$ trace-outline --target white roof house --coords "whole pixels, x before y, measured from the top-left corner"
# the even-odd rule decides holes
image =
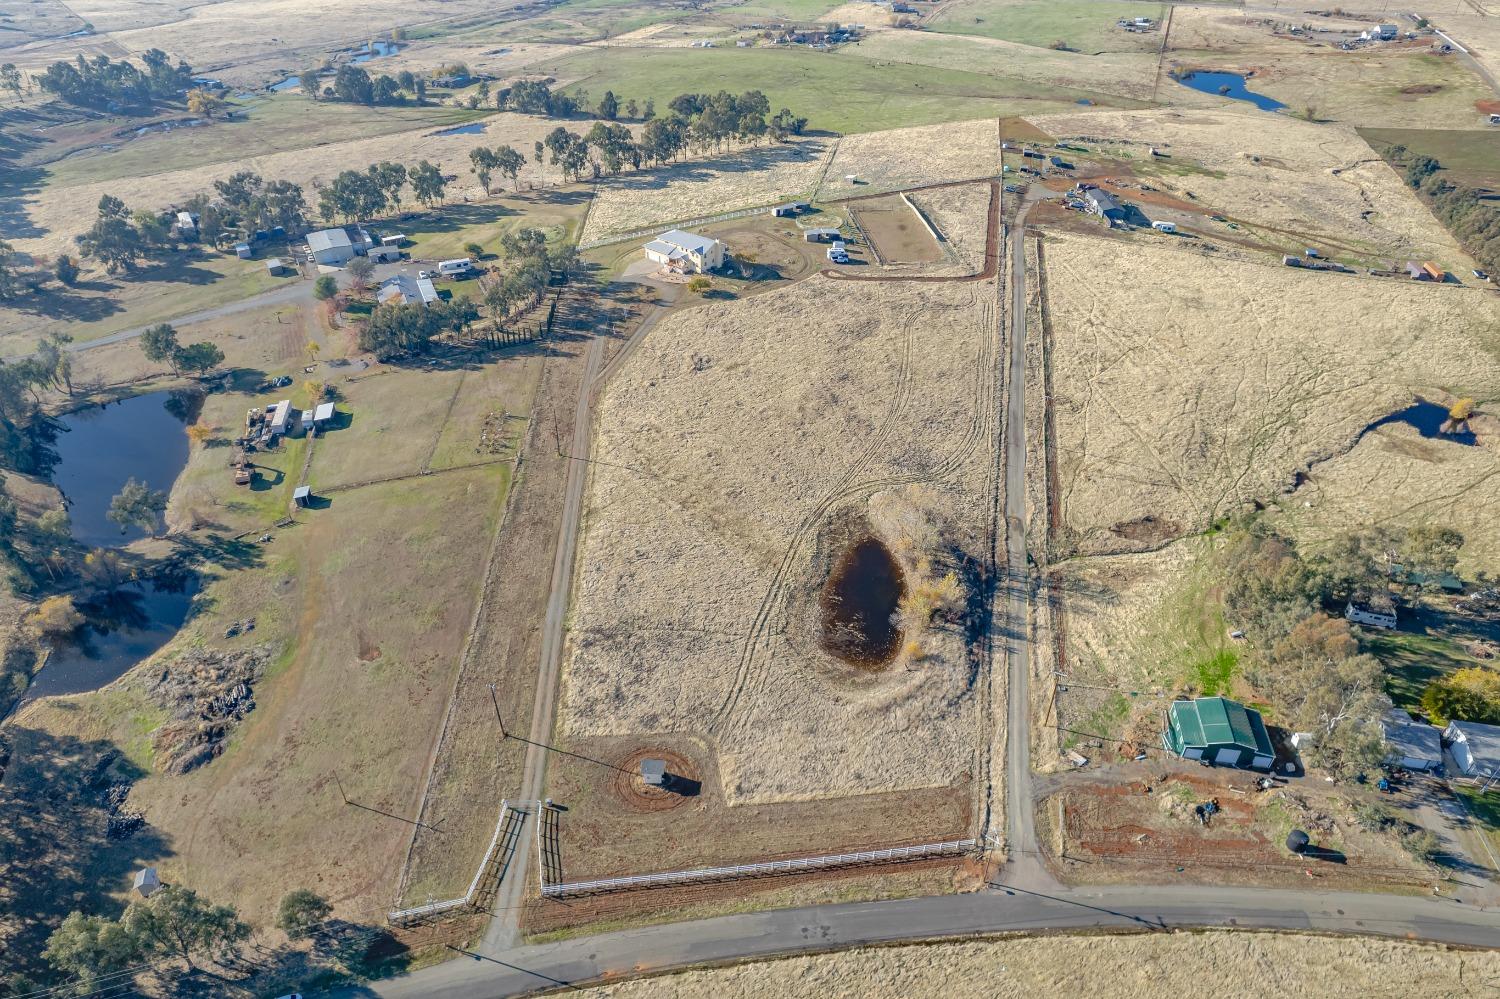
[[[713,238],[674,229],[663,233],[643,247],[647,258],[668,269],[684,273],[701,273],[722,267],[727,249],[724,243]]]
[[[377,294],[377,299],[382,306],[396,302],[403,304],[419,303],[427,305],[438,300],[439,296],[432,281],[426,278],[415,278],[409,275],[397,274],[383,282]]]
[[[1469,776],[1489,778],[1500,778],[1500,726],[1453,720],[1443,732],[1443,740],[1449,744],[1450,752],[1461,773]]]
[[[309,250],[315,262],[329,266],[340,267],[356,255],[353,244],[346,230],[342,228],[334,228],[312,232],[307,236]]]
[[[1382,727],[1389,752],[1388,761],[1411,770],[1426,770],[1438,767],[1442,763],[1441,732],[1434,726],[1415,721],[1406,711],[1394,709],[1383,716]]]

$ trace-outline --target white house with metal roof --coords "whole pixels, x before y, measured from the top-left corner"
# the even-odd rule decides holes
[[[723,242],[709,237],[674,229],[663,233],[644,246],[645,256],[665,268],[682,273],[702,273],[718,269],[723,265],[727,249]]]
[[[1382,728],[1388,751],[1387,760],[1399,766],[1413,770],[1431,770],[1442,764],[1441,731],[1434,726],[1418,722],[1407,712],[1399,709],[1392,709],[1382,720]]]
[[[356,255],[356,250],[345,228],[333,228],[311,232],[307,238],[310,253],[315,263],[328,266],[341,267]]]

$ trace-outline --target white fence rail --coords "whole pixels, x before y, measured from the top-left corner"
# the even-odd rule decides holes
[[[542,884],[541,889],[544,896],[551,897],[608,892],[647,886],[681,884],[796,872],[873,863],[894,862],[970,852],[978,846],[978,840],[964,840],[774,861],[760,862],[741,865],[642,875],[572,883]]]
[[[499,846],[502,833],[506,826],[511,808],[507,800],[502,800],[496,826],[489,845],[465,895],[455,899],[433,902],[408,909],[391,911],[387,916],[388,922],[399,925],[431,918],[472,904],[482,879],[495,851]]]

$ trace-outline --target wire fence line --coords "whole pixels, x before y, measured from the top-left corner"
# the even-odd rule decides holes
[[[887,862],[898,862],[940,856],[959,855],[973,851],[979,846],[979,840],[967,839],[945,842],[719,867],[613,878],[590,881],[540,885],[543,896],[554,898],[572,895],[604,893],[640,887],[707,882]]]
[[[387,915],[388,922],[397,925],[405,925],[418,922],[473,905],[485,873],[498,851],[512,849],[519,836],[519,829],[528,813],[522,808],[513,806],[509,801],[503,799],[495,829],[488,847],[466,893],[459,898],[433,902],[411,908],[391,911]],[[512,817],[516,819],[512,832],[506,836]]]

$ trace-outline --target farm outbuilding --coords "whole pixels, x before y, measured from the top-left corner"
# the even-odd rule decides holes
[[[1435,768],[1442,763],[1441,732],[1434,726],[1415,721],[1407,712],[1394,708],[1382,720],[1383,733],[1389,752],[1387,758],[1391,763],[1413,770],[1427,770]]]
[[[310,254],[316,263],[328,266],[339,267],[351,260],[356,254],[353,244],[346,230],[341,228],[314,231],[308,235],[308,243]]]
[[[1166,728],[1162,734],[1163,746],[1186,759],[1204,760],[1215,765],[1268,771],[1274,763],[1275,753],[1259,713],[1224,697],[1207,697],[1186,701],[1175,701],[1168,710]]]
[[[642,779],[646,785],[659,787],[665,785],[666,771],[666,761],[659,759],[648,759],[642,759],[639,766]]]
[[[163,886],[156,867],[147,867],[137,872],[133,881],[133,888],[142,898],[148,898]]]
[[[810,228],[804,231],[804,240],[807,242],[829,242],[836,240],[840,237],[840,231],[836,228],[821,227],[817,228]]]
[[[268,273],[274,276],[281,276],[291,273],[291,269],[286,262],[282,258],[277,257],[266,260],[266,266]]]
[[[249,259],[253,257],[253,250],[249,242],[237,242],[234,247],[237,257],[241,259]]]
[[[295,487],[293,494],[293,501],[297,507],[306,507],[310,504],[312,497],[311,491],[309,486],[304,485]]]
[[[1344,616],[1352,623],[1386,629],[1394,629],[1397,625],[1397,615],[1394,601],[1387,595],[1379,594],[1364,598],[1352,598],[1347,602]]]

